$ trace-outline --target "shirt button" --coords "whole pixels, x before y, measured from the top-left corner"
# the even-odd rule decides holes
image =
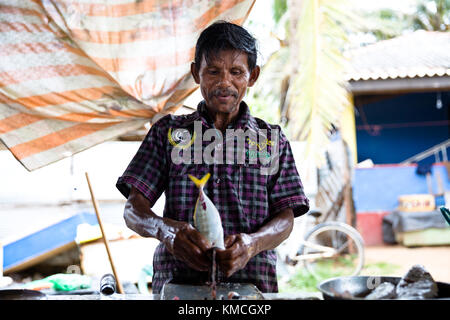
[[[217,178],[215,181],[216,184],[219,184],[221,180],[219,179],[221,178]]]

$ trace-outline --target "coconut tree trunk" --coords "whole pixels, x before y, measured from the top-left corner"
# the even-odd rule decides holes
[[[288,9],[290,22],[289,23],[289,38],[288,38],[290,49],[290,58],[293,78],[297,74],[298,70],[298,63],[295,63],[298,61],[299,43],[296,39],[295,35],[297,34],[297,29],[298,23],[301,13],[302,6],[303,0],[288,0]]]

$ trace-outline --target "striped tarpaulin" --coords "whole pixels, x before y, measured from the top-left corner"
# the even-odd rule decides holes
[[[0,139],[20,162],[30,171],[44,166],[135,129],[141,128],[145,123],[162,115],[176,111],[186,97],[197,88],[190,74],[190,65],[194,57],[195,42],[203,29],[216,20],[224,20],[242,24],[250,12],[255,0],[89,0],[0,0]]]

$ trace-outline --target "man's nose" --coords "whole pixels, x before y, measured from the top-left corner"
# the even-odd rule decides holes
[[[223,71],[225,72],[221,72],[220,75],[219,79],[218,86],[222,88],[226,88],[230,86],[231,86],[231,75],[229,72]]]

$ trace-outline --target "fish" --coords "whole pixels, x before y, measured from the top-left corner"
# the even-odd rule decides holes
[[[193,219],[194,219],[194,226],[210,243],[214,248],[225,249],[224,240],[224,233],[220,215],[217,209],[213,203],[204,192],[203,188],[210,177],[210,173],[208,173],[200,179],[199,179],[191,175],[188,175],[192,181],[199,189],[199,193],[195,207]]]

